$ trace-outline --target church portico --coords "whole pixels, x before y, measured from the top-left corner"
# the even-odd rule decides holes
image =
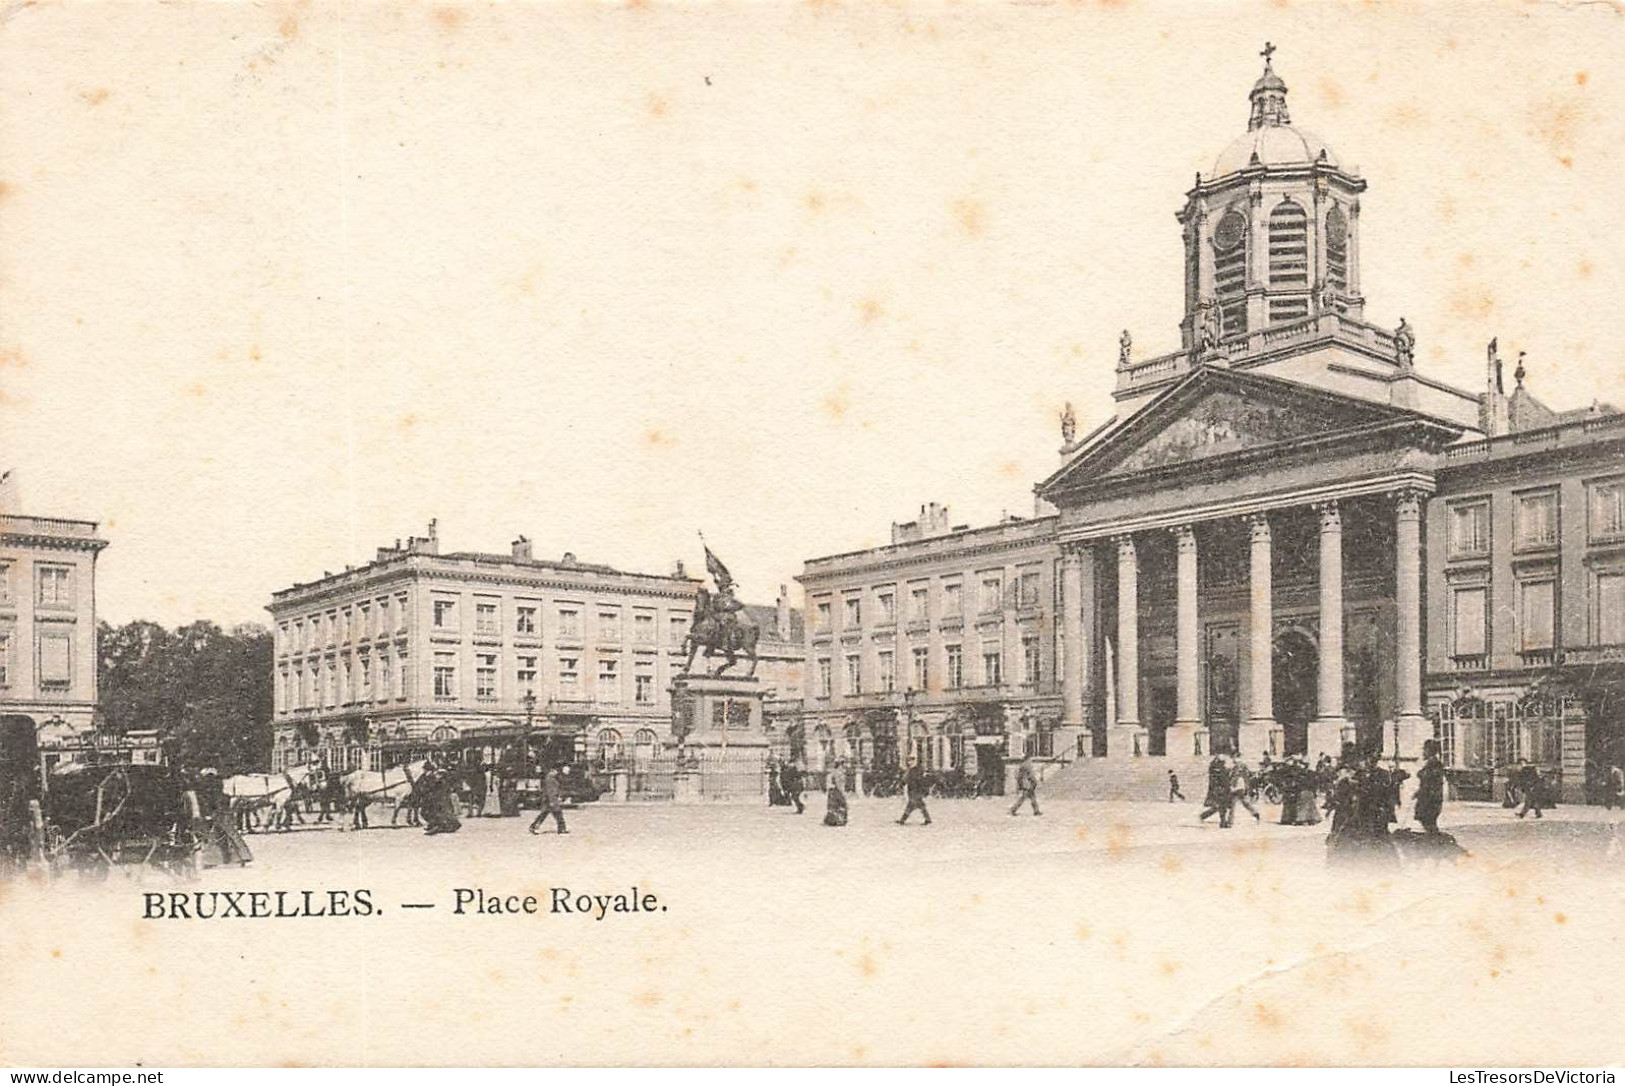
[[[1413,706],[1421,688],[1419,515],[1421,487],[1407,478],[1391,480],[1386,488],[1331,500],[1312,493],[1272,496],[1264,507],[1220,516],[1201,508],[1173,527],[1158,522],[1170,514],[1145,512],[1146,527],[1101,536],[1099,524],[1075,529],[1063,541],[1062,615],[1067,636],[1087,650],[1065,655],[1062,684],[1077,697],[1076,718],[1089,722],[1109,758],[1164,755],[1190,758],[1220,749],[1247,756],[1337,753],[1345,742],[1410,755],[1420,748]],[[1078,590],[1088,569],[1096,606],[1086,609]],[[1263,504],[1253,497],[1236,505]]]

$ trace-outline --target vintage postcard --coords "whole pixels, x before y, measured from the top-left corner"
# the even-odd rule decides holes
[[[1625,14],[1617,4],[1052,2],[16,3],[0,8],[0,1062],[13,1066],[950,1065],[1600,1067],[1625,1058],[1625,365]]]

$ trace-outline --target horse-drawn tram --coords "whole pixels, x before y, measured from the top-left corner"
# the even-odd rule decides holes
[[[450,728],[425,740],[387,740],[380,744],[381,761],[385,767],[412,763],[433,756],[443,764],[457,767],[460,793],[476,792],[482,797],[491,794],[493,805],[504,815],[516,815],[520,809],[540,807],[543,778],[550,767],[562,769],[567,802],[576,803],[595,801],[601,792],[589,769],[585,727],[557,723],[542,727],[499,725],[471,728],[455,733]]]

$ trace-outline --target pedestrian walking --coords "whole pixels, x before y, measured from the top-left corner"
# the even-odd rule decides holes
[[[831,773],[828,778],[828,788],[826,794],[826,813],[822,824],[829,827],[843,827],[847,825],[848,817],[848,810],[846,797],[840,786],[838,775]]]
[[[1036,796],[1038,785],[1038,778],[1033,768],[1031,754],[1026,754],[1023,758],[1018,768],[1015,781],[1018,794],[1016,802],[1010,809],[1010,815],[1015,816],[1024,803],[1030,803],[1035,816],[1042,815]]]
[[[1537,820],[1543,818],[1542,810],[1544,805],[1543,784],[1538,769],[1526,759],[1521,759],[1519,768],[1509,781],[1509,785],[1515,785],[1522,794],[1522,805],[1517,812],[1517,817],[1523,819],[1532,809]]]
[[[1199,815],[1199,822],[1213,814],[1218,814],[1220,828],[1230,828],[1233,818],[1233,801],[1231,770],[1222,754],[1215,753],[1208,766],[1207,791],[1204,800],[1204,808]]]
[[[1173,770],[1168,770],[1168,801],[1171,803],[1177,801],[1183,802],[1186,798],[1180,790],[1180,784],[1178,776]]]
[[[803,792],[804,785],[802,772],[798,763],[786,762],[779,767],[780,786],[784,796],[784,803],[793,804],[798,815],[804,813]]]
[[[529,827],[529,833],[539,834],[542,825],[547,817],[553,816],[556,826],[556,834],[562,835],[568,833],[563,812],[563,791],[561,778],[557,766],[548,770],[543,780],[541,809]]]
[[[1415,806],[1415,818],[1427,834],[1439,834],[1438,822],[1444,800],[1445,769],[1440,754],[1440,743],[1434,739],[1427,739],[1423,745],[1424,764],[1417,773],[1418,788]]]
[[[924,819],[923,825],[930,825],[932,821],[925,802],[928,788],[925,772],[917,759],[911,759],[904,780],[907,800],[904,811],[897,821],[899,825],[906,824],[909,815],[916,809],[920,811]]]

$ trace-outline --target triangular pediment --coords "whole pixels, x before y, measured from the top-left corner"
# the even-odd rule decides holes
[[[1437,422],[1407,410],[1276,378],[1205,367],[1189,376],[1135,414],[1107,429],[1079,450],[1072,461],[1039,487],[1042,492],[1110,478],[1155,473],[1256,452],[1284,451],[1301,442],[1322,442],[1332,434],[1354,438],[1363,431],[1397,422]]]

